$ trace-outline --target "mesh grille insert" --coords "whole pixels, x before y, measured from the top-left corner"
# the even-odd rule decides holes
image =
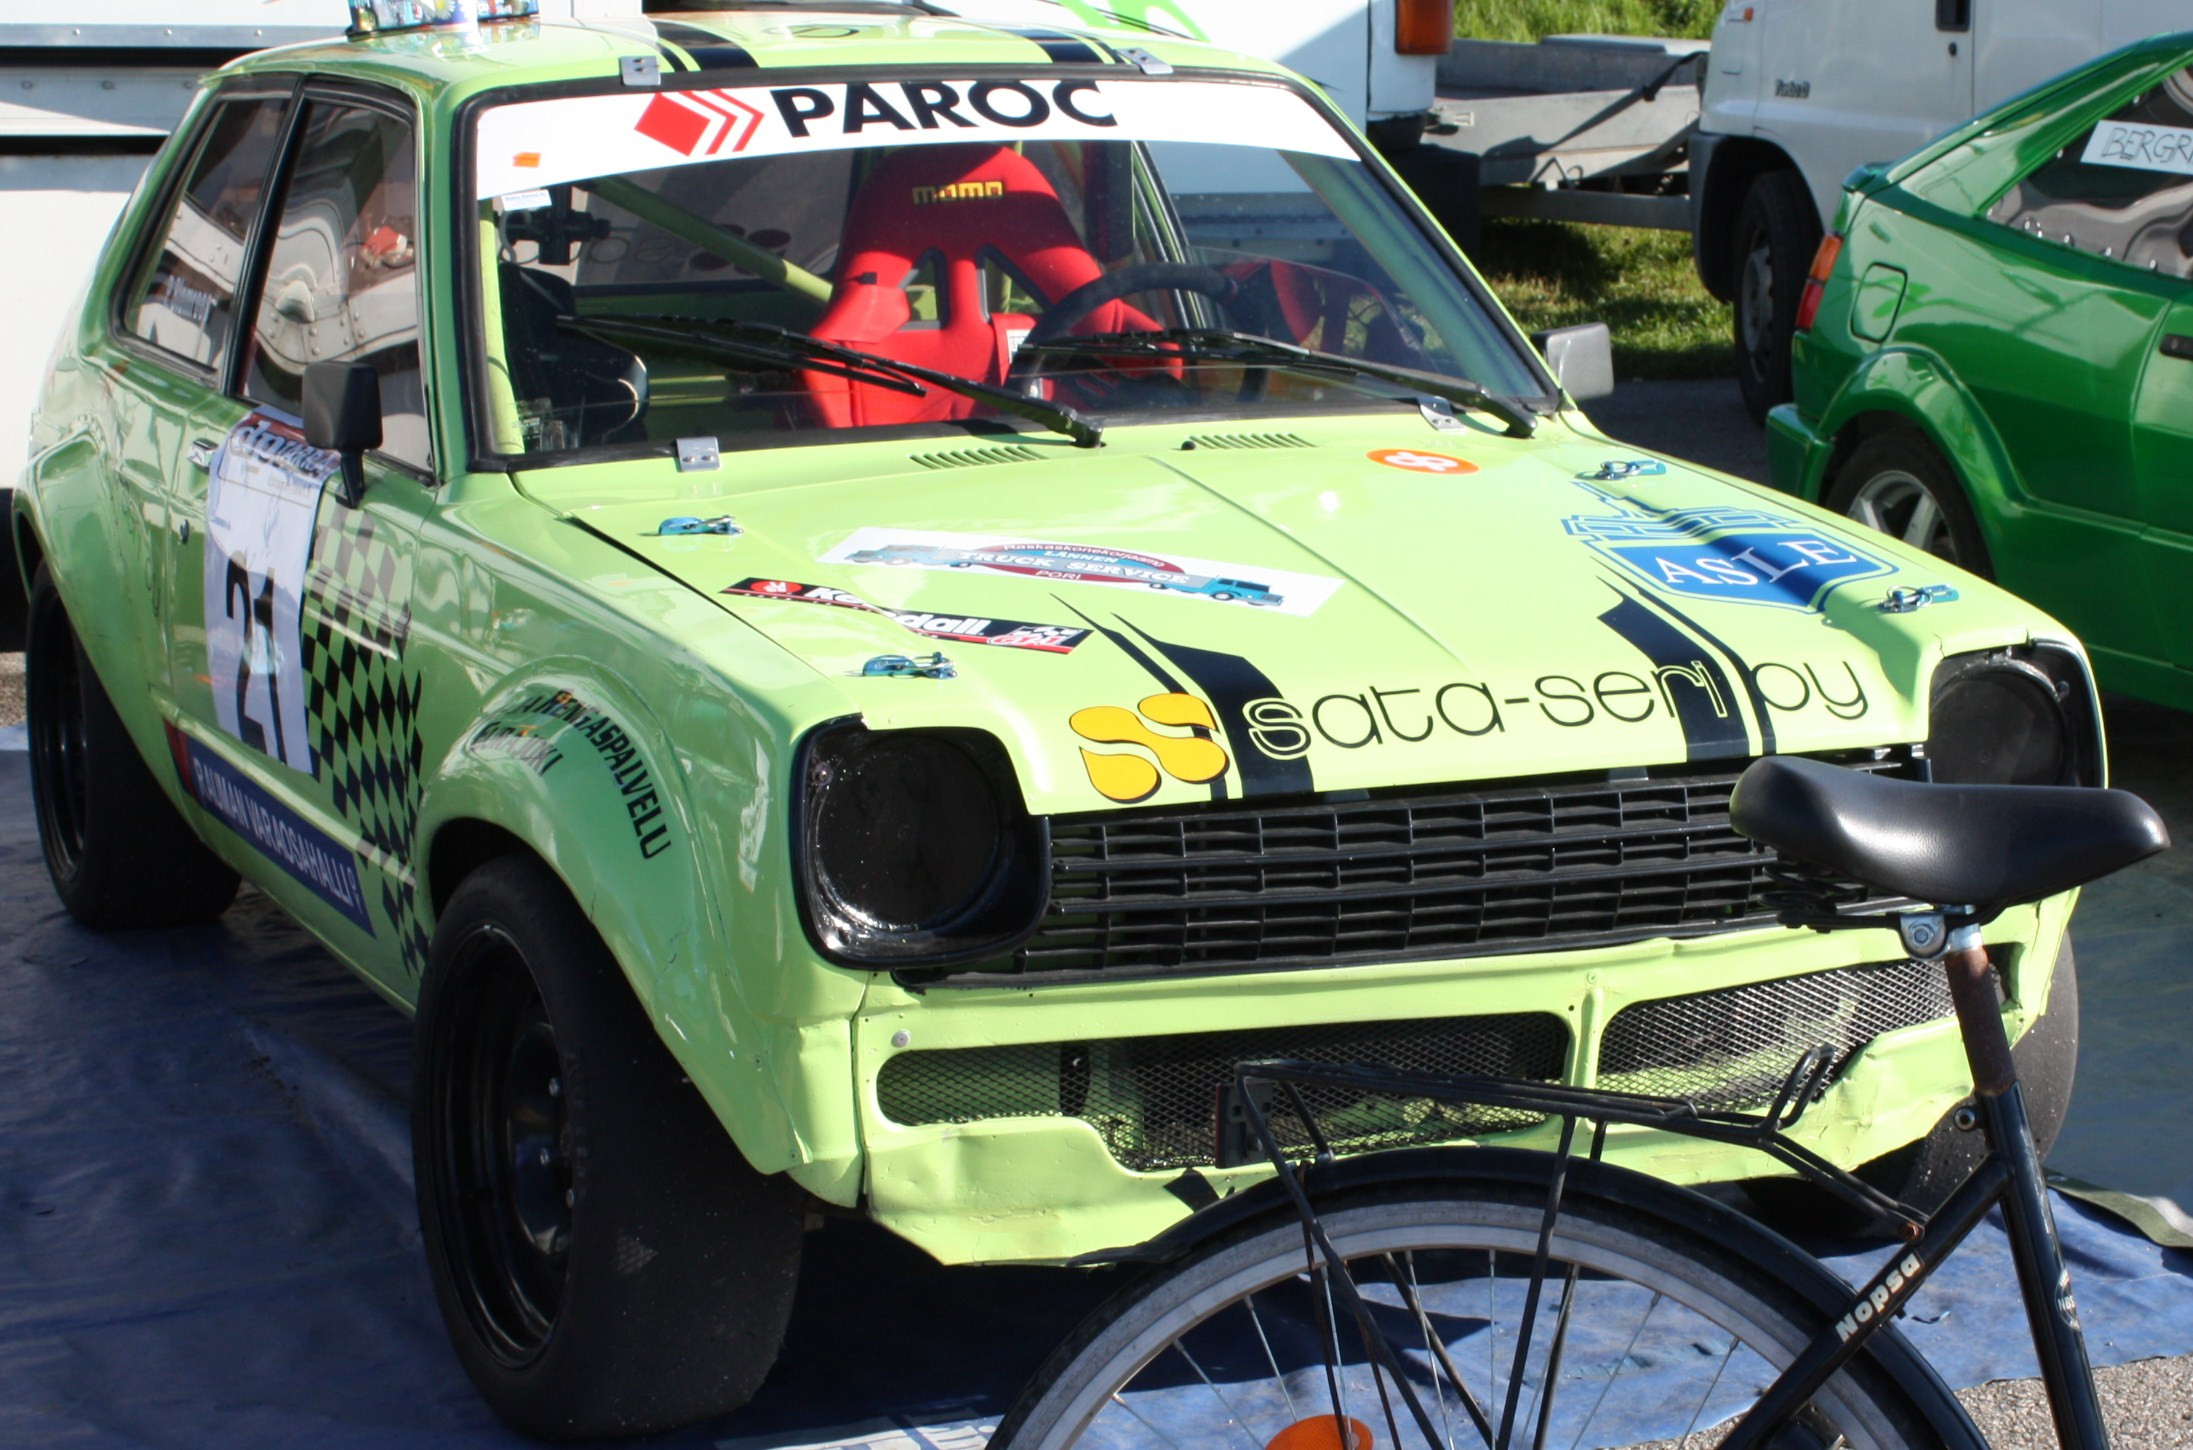
[[[888,1120],[910,1126],[1023,1116],[1079,1118],[1095,1126],[1115,1160],[1133,1171],[1171,1170],[1212,1163],[1216,1093],[1240,1060],[1286,1056],[1322,1062],[1373,1061],[1411,1071],[1489,1074],[1554,1082],[1564,1071],[1569,1034],[1561,1017],[1530,1013],[1446,1019],[1244,1030],[1102,1041],[906,1052],[887,1061],[876,1080],[879,1105]],[[1335,1150],[1348,1152],[1436,1143],[1532,1125],[1537,1117],[1511,1111],[1380,1098],[1353,1101],[1343,1089],[1305,1090]],[[1292,1148],[1308,1144],[1292,1115],[1281,1112],[1270,1119],[1281,1141]]]
[[[1853,967],[1634,1005],[1616,1014],[1602,1037],[1598,1083],[1601,1088],[1689,1098],[1705,1109],[1749,1107],[1770,1100],[1802,1053],[1824,1042],[1836,1048],[1835,1070],[1840,1071],[1855,1051],[1882,1033],[1951,1016],[1953,1009],[1944,970],[1939,962],[1902,961]]]

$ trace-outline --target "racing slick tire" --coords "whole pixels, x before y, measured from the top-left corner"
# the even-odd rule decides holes
[[[236,895],[239,875],[193,834],[139,752],[83,650],[49,571],[42,563],[32,581],[26,630],[26,718],[33,803],[45,862],[57,894],[73,918],[98,930],[181,926],[214,920]]]
[[[413,1154],[421,1228],[437,1299],[456,1353],[485,1401],[514,1429],[549,1440],[649,1433],[732,1410],[750,1399],[777,1357],[795,1293],[805,1215],[805,1197],[787,1177],[757,1174],[665,1047],[607,948],[560,881],[534,857],[517,852],[483,864],[453,892],[432,939],[414,1036]]]
[[[1730,271],[1734,284],[1733,331],[1739,382],[1745,407],[1755,421],[1763,423],[1769,410],[1792,397],[1790,355],[1800,295],[1822,233],[1801,177],[1792,170],[1774,170],[1755,178],[1737,214]]]
[[[1992,578],[1989,556],[1979,522],[1953,469],[1926,440],[1905,428],[1892,428],[1864,440],[1838,469],[1823,498],[1824,507],[1882,532],[1888,533],[1983,578]]]
[[[2061,1131],[2073,1095],[2079,1039],[2080,1009],[2076,959],[2071,937],[2066,933],[2057,959],[2047,1007],[2012,1049],[2036,1145],[2044,1161]],[[1857,1175],[1897,1200],[1930,1215],[1937,1211],[1983,1158],[1987,1147],[1982,1132],[1957,1128],[1955,1108],[1919,1140],[1859,1167]],[[1837,1238],[1872,1237],[1886,1232],[1884,1227],[1804,1180],[1778,1178],[1751,1181],[1745,1185],[1762,1219],[1780,1230]]]

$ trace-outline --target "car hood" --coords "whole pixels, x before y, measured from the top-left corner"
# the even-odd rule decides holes
[[[991,730],[1014,754],[1031,807],[1069,811],[1140,799],[1328,790],[1737,759],[1767,751],[1873,747],[1923,738],[1925,683],[1941,654],[2058,633],[2036,611],[1945,565],[1787,497],[1613,444],[1557,419],[1531,439],[1435,434],[1413,420],[1321,432],[1110,441],[1102,451],[1026,446],[914,450],[868,472],[808,459],[809,477],[742,483],[734,454],[719,475],[678,475],[679,494],[569,507],[574,520],[705,595],[834,681],[872,729],[948,724]],[[1915,609],[1885,609],[1893,590],[1924,591]],[[1179,748],[1200,735],[1220,751]]]

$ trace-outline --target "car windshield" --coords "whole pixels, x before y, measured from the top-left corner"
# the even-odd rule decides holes
[[[1550,390],[1518,338],[1316,107],[1290,86],[1231,79],[942,77],[558,96],[483,107],[474,137],[483,366],[474,414],[497,454],[562,455],[711,435],[728,447],[749,436],[1011,419],[1093,441],[1100,423],[1392,406],[1429,393],[1527,423],[1514,401]]]

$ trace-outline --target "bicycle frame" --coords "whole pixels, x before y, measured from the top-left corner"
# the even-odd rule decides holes
[[[1421,1430],[1436,1444],[1432,1421],[1317,1218],[1306,1183],[1272,1130],[1268,1107],[1277,1088],[1310,1138],[1318,1163],[1335,1157],[1300,1088],[1323,1086],[1520,1110],[1562,1120],[1508,1392],[1497,1426],[1447,1366],[1464,1408],[1491,1450],[1512,1450],[1522,1373],[1540,1309],[1550,1249],[1580,1120],[1594,1124],[1590,1157],[1597,1160],[1609,1124],[1635,1125],[1757,1149],[1899,1229],[1905,1240],[1838,1318],[1820,1331],[1722,1441],[1723,1450],[1757,1450],[1790,1421],[1902,1306],[1999,1202],[2003,1207],[2032,1339],[2063,1450],[2108,1450],[2109,1446],[2064,1260],[1985,951],[1977,927],[1964,925],[1949,934],[1944,962],[1975,1083],[1974,1127],[1985,1134],[1990,1152],[1935,1215],[1920,1216],[1783,1135],[1824,1087],[1833,1054],[1818,1046],[1799,1059],[1765,1114],[1702,1111],[1686,1100],[1489,1077],[1406,1073],[1370,1066],[1274,1061],[1241,1064],[1219,1103],[1219,1164],[1226,1167],[1261,1158],[1273,1163],[1331,1285]],[[1565,1343],[1568,1296],[1564,1294],[1551,1349],[1550,1382]],[[1547,1415],[1540,1414],[1534,1448],[1544,1437]]]

